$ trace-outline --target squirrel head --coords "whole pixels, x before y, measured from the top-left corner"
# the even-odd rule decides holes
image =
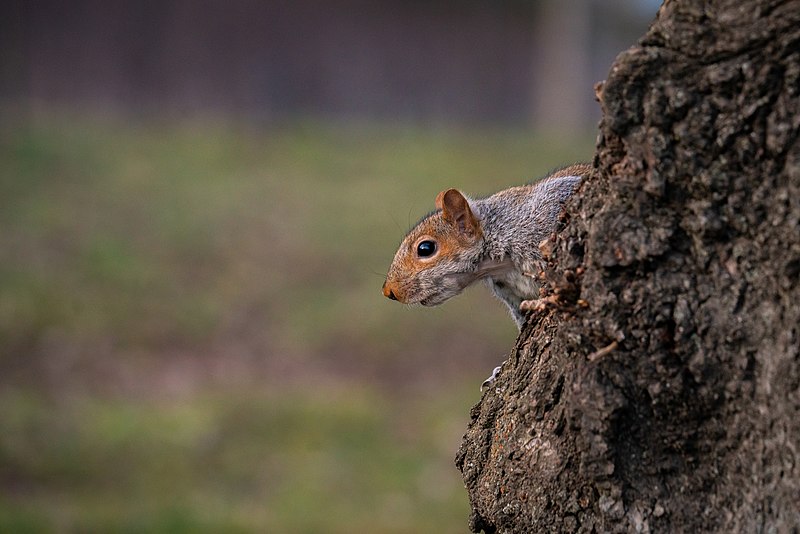
[[[469,199],[455,188],[440,192],[436,199],[437,210],[424,218],[405,236],[393,260],[383,286],[383,294],[388,298],[407,304],[437,305],[456,295],[480,276],[476,270],[481,258],[484,237],[480,222],[471,209]]]

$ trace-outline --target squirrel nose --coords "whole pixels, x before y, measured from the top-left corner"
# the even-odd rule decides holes
[[[387,286],[386,282],[384,282],[382,289],[383,290],[383,294],[388,298],[392,300],[398,300],[391,288]]]

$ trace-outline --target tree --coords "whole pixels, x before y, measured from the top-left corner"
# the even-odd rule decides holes
[[[569,205],[564,228],[554,241],[545,275],[560,304],[530,317],[497,381],[472,410],[472,419],[456,460],[464,478],[472,506],[471,529],[476,532],[636,531],[797,532],[800,527],[800,135],[800,2],[768,0],[667,0],[644,38],[616,60],[605,83],[596,87],[603,111],[593,173]]]

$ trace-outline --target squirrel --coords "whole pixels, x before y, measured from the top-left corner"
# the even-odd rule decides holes
[[[539,244],[554,231],[564,202],[573,194],[583,178],[591,172],[591,164],[580,163],[557,170],[537,182],[505,189],[485,198],[471,199],[456,189],[443,190],[436,198],[436,210],[421,219],[404,238],[395,255],[382,288],[384,296],[402,303],[435,306],[458,294],[469,285],[479,280],[485,281],[495,295],[507,305],[519,330],[525,321],[524,310],[532,309],[540,293],[536,275],[543,259]]]

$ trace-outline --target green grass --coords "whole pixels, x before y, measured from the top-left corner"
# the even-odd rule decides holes
[[[407,532],[424,527],[437,532],[461,532],[467,512],[466,496],[450,463],[463,420],[456,423],[452,415],[467,396],[452,388],[428,402],[413,401],[399,418],[396,405],[372,390],[327,390],[322,394],[299,390],[278,395],[250,393],[208,392],[183,401],[159,402],[82,398],[56,403],[28,392],[9,390],[0,399],[0,473],[7,487],[0,498],[0,531],[49,530],[124,532],[268,531],[273,532]]]
[[[431,209],[436,192],[453,185],[477,196],[540,176],[553,167],[589,157],[592,142],[558,143],[525,132],[494,130],[428,130],[407,126],[299,121],[260,131],[235,123],[125,123],[63,116],[0,128],[0,532],[465,532],[469,506],[453,460],[480,382],[512,345],[516,331],[502,306],[480,288],[435,309],[408,309],[381,297],[380,286],[395,247],[411,223]]]

